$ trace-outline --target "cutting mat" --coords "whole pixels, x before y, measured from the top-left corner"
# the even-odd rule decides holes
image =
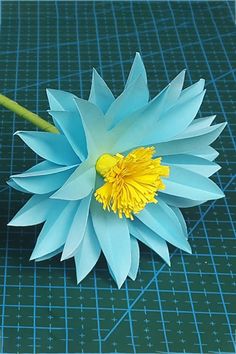
[[[214,145],[220,153],[218,162],[223,168],[213,178],[225,192],[226,198],[184,211],[188,226],[193,256],[171,248],[171,268],[164,264],[161,259],[147,248],[141,247],[140,270],[136,281],[127,280],[119,291],[108,273],[105,261],[102,257],[95,268],[81,284],[77,287],[73,261],[60,263],[59,257],[37,264],[28,261],[40,228],[6,228],[7,222],[26,201],[28,197],[5,186],[5,182],[10,174],[21,172],[37,162],[37,157],[16,137],[11,136],[15,131],[34,128],[3,109],[0,116],[1,172],[0,200],[1,208],[0,282],[1,308],[1,353],[58,353],[93,352],[146,353],[162,352],[210,353],[235,352],[236,329],[236,248],[234,224],[235,218],[234,192],[235,188],[235,143],[234,139],[236,99],[236,34],[234,2],[221,1],[201,2],[107,2],[2,1],[0,42],[0,91],[40,115],[49,119],[46,112],[48,108],[45,92],[46,87],[68,90],[87,99],[90,86],[92,67],[98,69],[116,95],[120,93],[136,50],[141,53],[147,69],[151,95],[160,90],[183,68],[187,69],[186,84],[190,84],[202,77],[206,79],[207,94],[199,116],[217,115],[216,122],[229,121],[227,127]]]

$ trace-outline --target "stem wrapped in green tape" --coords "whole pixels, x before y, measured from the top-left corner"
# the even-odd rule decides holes
[[[36,114],[28,110],[17,103],[16,102],[1,94],[0,95],[0,105],[1,105],[15,113],[20,117],[30,122],[41,129],[47,132],[55,133],[59,133],[58,129],[53,125],[42,118],[40,117]]]

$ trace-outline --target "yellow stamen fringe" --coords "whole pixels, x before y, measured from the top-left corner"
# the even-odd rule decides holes
[[[169,166],[161,166],[161,158],[153,158],[155,151],[155,147],[141,147],[134,150],[127,155],[117,154],[114,156],[107,154],[102,155],[98,160],[96,165],[96,169],[104,178],[105,184],[101,187],[97,189],[94,195],[97,201],[103,204],[103,209],[111,210],[116,213],[117,213],[121,219],[123,215],[127,218],[133,219],[132,213],[138,213],[149,203],[157,203],[156,197],[158,190],[163,190],[165,186],[160,177],[169,177]]]

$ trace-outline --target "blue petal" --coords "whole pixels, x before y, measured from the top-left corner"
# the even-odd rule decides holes
[[[60,165],[69,165],[79,163],[79,160],[66,139],[64,135],[44,132],[28,131],[19,131],[14,134],[17,135],[36,153],[43,158],[50,161]]]
[[[60,167],[57,165],[59,167],[33,172],[27,172],[17,175],[11,176],[11,179],[18,185],[24,189],[31,193],[41,194],[45,194],[54,191],[59,188],[68,180],[69,176],[73,173],[77,166],[72,166]]]
[[[202,176],[209,177],[219,170],[221,167],[215,163],[207,160],[200,157],[186,154],[177,154],[179,155],[174,155],[164,156],[162,160],[163,164],[170,166],[174,166],[181,167],[194,172],[201,174]]]
[[[191,249],[189,244],[186,238],[178,219],[175,214],[170,207],[168,207],[166,203],[159,199],[157,204],[148,204],[140,213],[136,214],[137,218],[141,220],[144,224],[161,237],[165,240],[177,247],[187,252],[191,253]]]
[[[168,141],[170,139],[184,131],[188,125],[192,122],[198,112],[205,94],[205,90],[203,92],[189,100],[183,103],[181,99],[178,100],[177,104],[163,114],[161,116],[154,124],[148,135],[144,138],[142,142],[144,145],[151,144]],[[144,115],[143,120],[147,119]]]
[[[51,110],[56,111],[76,111],[76,106],[74,100],[76,97],[74,94],[60,90],[50,89],[46,89],[47,94],[50,107]]]
[[[131,246],[131,266],[128,275],[132,280],[134,280],[136,279],[139,266],[140,253],[139,248],[138,242],[135,237],[130,236]]]
[[[168,88],[168,91],[165,100],[165,105],[163,108],[163,112],[168,110],[169,108],[175,104],[179,98],[183,87],[185,75],[186,70],[183,70],[170,82],[167,88]]]
[[[189,133],[198,131],[200,129],[206,128],[210,126],[216,117],[216,115],[211,116],[202,118],[200,118],[194,119],[192,122],[181,135],[182,137],[184,133],[188,135]]]
[[[10,226],[27,226],[36,225],[41,223],[45,221],[50,211],[54,206],[56,202],[53,201],[48,198],[48,195],[33,195],[27,202],[18,212],[8,224]]]
[[[99,242],[102,250],[104,254],[114,276],[118,286],[120,288],[127,276],[129,272],[131,265],[131,253],[130,238],[129,231],[126,219],[119,219],[118,215],[117,215],[112,212],[104,211],[99,203],[93,201],[91,205],[91,212],[93,225]]]
[[[131,115],[122,121],[113,128],[110,132],[112,138],[115,143],[113,149],[115,151],[123,152],[134,147],[138,146],[143,139],[143,137],[153,129],[153,125],[160,115],[164,107],[165,107],[166,97],[168,93],[168,87],[161,92],[151,101],[147,105]]]
[[[170,206],[172,206],[180,208],[187,208],[197,206],[206,202],[206,200],[200,201],[198,199],[198,201],[191,199],[184,198],[171,195],[165,194],[161,192],[158,192],[158,200],[162,200],[167,204]]]
[[[196,156],[198,156],[202,158],[206,159],[210,161],[213,161],[218,157],[219,153],[213,148],[209,146],[204,147],[203,145],[203,147],[199,147],[197,153],[196,151]]]
[[[78,110],[77,112],[49,111],[53,118],[57,123],[57,125],[65,136],[70,145],[74,151],[81,161],[85,160],[87,153],[86,144],[86,140],[82,123]]]
[[[203,91],[205,83],[205,81],[204,79],[200,79],[199,81],[190,86],[183,90],[180,96],[181,100],[185,100],[186,101],[201,93]]]
[[[40,257],[34,260],[37,262],[47,260],[53,257],[62,252],[63,247],[64,246],[60,247],[54,251],[44,256]]]
[[[218,124],[210,127],[199,130],[192,136],[180,138],[170,141],[163,143],[159,143],[154,145],[156,149],[159,156],[188,153],[196,155],[201,148],[201,154],[205,147],[208,152],[207,146],[213,142],[219,135],[225,127],[225,123],[221,123],[223,124]]]
[[[89,101],[99,107],[104,114],[105,114],[115,99],[111,91],[105,82],[100,76],[95,69],[93,69],[92,84],[89,99]]]
[[[83,199],[81,201],[78,206],[73,222],[72,222],[70,230],[64,247],[62,256],[61,260],[64,260],[70,258],[75,255],[76,251],[77,252],[84,235],[87,223],[88,217],[91,198],[91,193],[90,195]]]
[[[184,233],[186,238],[188,238],[188,232],[186,223],[182,213],[179,208],[175,207],[172,206],[171,208],[177,217],[182,228],[183,232]]]
[[[144,80],[144,81],[147,85],[147,77],[145,67],[143,63],[142,59],[139,53],[137,51],[130,71],[125,87],[129,86],[131,84],[141,75]]]
[[[75,96],[74,94],[60,90],[50,89],[46,89],[46,91],[49,103],[50,109],[54,111],[68,111],[72,112],[77,110],[74,100]],[[53,119],[54,123],[59,130],[60,131],[62,130],[61,129],[56,120]]]
[[[10,187],[14,188],[14,189],[24,193],[31,193],[29,192],[23,188],[19,186],[16,182],[10,179],[10,180],[6,182]]]
[[[55,193],[50,197],[52,198],[66,200],[78,200],[82,199],[88,195],[94,188],[96,175],[96,171],[93,165],[92,168],[90,164],[87,159],[80,165],[68,179],[62,187]]]
[[[135,219],[135,221],[133,222],[129,222],[129,229],[131,234],[145,244],[155,252],[170,266],[170,260],[168,247],[166,241],[156,233],[149,228],[139,220]]]
[[[58,201],[51,210],[37,240],[37,242],[30,259],[37,259],[48,255],[64,245],[68,234],[74,217],[77,209],[78,202],[60,202]]]
[[[162,193],[177,196],[190,199],[202,201],[203,200],[207,200],[218,199],[224,197],[223,193],[220,189],[214,182],[207,178],[198,174],[180,167],[175,166],[171,166],[170,171],[170,177],[163,179],[166,188]]]
[[[106,114],[105,118],[109,125],[109,128],[113,128],[116,124],[122,121],[127,117],[147,104],[149,97],[149,93],[148,88],[142,76],[139,76],[135,81],[130,84],[112,104]]]
[[[102,111],[96,106],[90,102],[79,98],[75,100],[75,101],[79,110],[81,117],[85,133],[87,145],[88,155],[96,161],[97,158],[103,153],[109,151],[106,138],[107,132],[106,125]]]
[[[84,237],[77,252],[74,257],[76,267],[77,283],[81,282],[87,275],[90,272],[97,262],[99,258],[101,251],[101,249],[93,228],[93,226],[90,217],[88,220],[87,226]]]
[[[227,123],[222,123],[211,126],[205,126],[204,128],[204,124],[201,124],[201,127],[198,129],[194,129],[194,125],[190,125],[185,131],[175,137],[175,140],[180,140],[186,138],[193,138],[204,135],[208,134],[212,134],[213,135],[209,135],[208,139],[212,138],[211,139],[209,144],[216,139],[221,132],[225,127]]]

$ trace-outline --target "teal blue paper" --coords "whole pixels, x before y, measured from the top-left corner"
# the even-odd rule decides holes
[[[139,266],[140,252],[138,242],[136,238],[131,236],[130,238],[131,252],[131,264],[130,269],[128,275],[132,280],[135,280],[138,272]]]
[[[148,204],[148,206],[138,214],[137,213],[137,218],[140,220],[153,231],[166,241],[183,250],[191,254],[191,248],[186,238],[186,236],[180,223],[174,212],[172,210],[165,202],[159,199],[158,204]]]
[[[205,93],[203,79],[184,89],[185,70],[181,71],[162,91],[150,99],[145,68],[140,54],[136,53],[123,91],[116,99],[106,83],[94,69],[91,88],[88,100],[78,98],[72,93],[51,89],[47,90],[51,116],[60,134],[26,131],[16,132],[25,143],[44,160],[21,174],[12,175],[7,183],[18,191],[33,194],[30,198],[10,222],[8,226],[26,226],[44,223],[31,258],[37,261],[44,261],[62,252],[61,260],[74,257],[78,284],[93,268],[97,262],[101,253],[105,256],[110,274],[120,288],[128,276],[134,280],[138,274],[139,258],[139,241],[145,244],[155,252],[170,266],[168,242],[186,252],[192,253],[185,220],[179,208],[192,207],[214,199],[222,198],[224,195],[218,186],[208,178],[221,167],[212,161],[219,155],[210,145],[225,128],[225,123],[213,125],[214,115],[202,118],[197,115]],[[95,190],[104,184],[104,180],[96,171],[96,160],[103,154],[127,153],[140,146],[154,146],[156,150],[155,157],[162,157],[162,164],[170,167],[170,176],[162,179],[166,187],[156,195],[157,204],[150,203],[140,212],[134,215],[134,221],[124,218],[120,219],[117,214],[104,210],[94,197]]]
[[[76,268],[77,283],[80,283],[94,267],[98,260],[101,252],[101,249],[92,225],[91,219],[89,217],[84,237],[76,254],[74,258],[75,262]]]
[[[92,83],[90,92],[89,101],[99,107],[101,111],[105,114],[115,99],[111,91],[107,85],[94,68],[93,70]]]
[[[168,247],[166,241],[156,233],[146,226],[145,224],[138,220],[135,220],[135,222],[129,222],[129,229],[131,234],[139,240],[150,248],[155,252],[170,266],[170,260]]]

